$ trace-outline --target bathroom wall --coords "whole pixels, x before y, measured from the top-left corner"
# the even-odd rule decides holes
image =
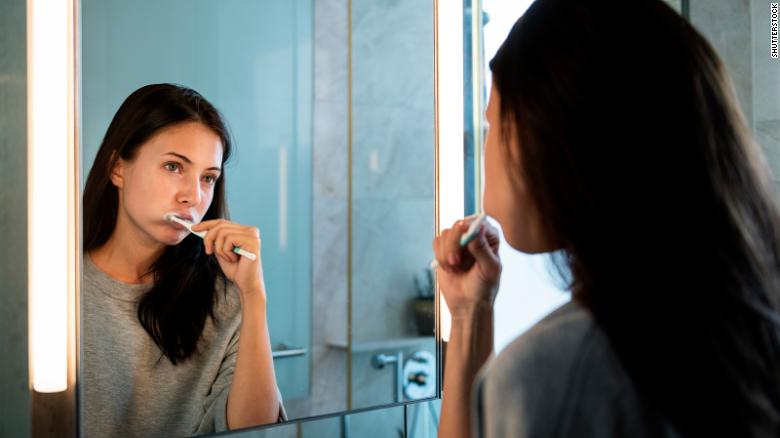
[[[3,236],[3,243],[0,247],[0,348],[2,352],[2,365],[0,371],[0,436],[4,437],[29,436],[31,429],[31,410],[28,383],[27,240],[27,122],[26,76],[27,72],[26,29],[26,2],[22,0],[5,0],[0,5],[0,206],[0,230]]]
[[[380,370],[371,366],[371,358],[378,353],[404,353],[407,357],[419,349],[436,354],[432,334],[421,338],[414,322],[411,300],[415,297],[414,275],[427,265],[433,233],[433,111],[432,6],[410,1],[352,1],[351,48],[348,0],[323,0],[314,3],[314,57],[312,274],[312,370],[310,395],[285,401],[294,418],[395,402],[394,364]],[[350,151],[349,74],[350,48],[352,59],[352,147]],[[349,238],[348,233],[350,206],[352,215],[352,278],[348,277]],[[352,286],[351,321],[347,317],[350,281]],[[349,178],[350,152],[352,160],[351,205]]]
[[[432,257],[431,242],[435,234],[434,157],[433,3],[413,0],[353,0],[352,39],[353,96],[352,101],[352,209],[353,237],[351,349],[352,390],[351,407],[356,408],[405,400],[404,396],[396,394],[395,369],[404,364],[390,364],[380,369],[372,366],[372,358],[378,354],[395,355],[401,352],[406,360],[416,351],[427,351],[435,355],[434,333],[422,333],[415,320],[414,301],[418,295],[414,277],[424,273]],[[435,389],[435,372],[430,375],[431,389]]]
[[[347,409],[348,393],[347,362],[347,237],[347,159],[348,155],[347,82],[347,62],[348,58],[347,35],[348,17],[347,2],[343,0],[319,0],[313,4],[314,49],[313,58],[314,78],[312,123],[313,127],[312,172],[312,283],[311,386],[307,396],[285,400],[287,409],[293,417],[318,415]]]
[[[425,268],[432,258],[431,243],[434,233],[434,214],[433,3],[410,0],[353,0],[353,220],[354,226],[353,261],[353,342],[418,335],[408,305],[415,296],[414,275]]]

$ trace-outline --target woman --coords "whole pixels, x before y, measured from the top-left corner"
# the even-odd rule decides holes
[[[285,419],[276,383],[266,319],[266,294],[260,257],[254,261],[231,252],[234,245],[260,255],[259,230],[227,221],[224,166],[232,151],[228,131],[218,111],[196,91],[171,84],[144,85],[129,96],[113,118],[90,171],[83,194],[84,224],[84,274],[82,286],[82,355],[83,429],[87,436],[180,436],[245,427]],[[168,211],[198,224],[192,229],[207,232],[204,240],[163,218]]]
[[[468,224],[462,220],[433,240],[441,288],[452,315],[452,330],[447,349],[440,437],[687,436],[780,437],[780,233],[776,196],[759,147],[750,136],[726,72],[714,49],[684,20],[659,0],[536,0],[515,25],[490,65],[494,80],[486,115],[490,126],[485,148],[485,212],[497,220],[510,247],[528,253],[552,252],[569,285],[573,300],[545,317],[492,360],[492,307],[500,278],[497,231],[489,226],[462,252],[456,243]]]

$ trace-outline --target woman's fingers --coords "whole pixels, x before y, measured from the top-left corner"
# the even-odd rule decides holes
[[[498,230],[492,225],[486,222],[484,226],[486,229],[486,235],[487,241],[492,250],[497,255],[499,250],[499,245],[500,239]]]
[[[239,255],[233,252],[234,247],[241,248],[251,253],[258,255],[260,250],[259,245],[259,241],[255,234],[250,230],[243,230],[240,232],[225,232],[223,237],[218,240],[217,245],[221,252],[229,256],[234,261],[238,261]]]
[[[249,251],[255,253],[259,250],[259,230],[255,227],[241,225],[222,219],[201,222],[192,228],[196,231],[207,231],[204,241],[205,250],[207,254],[214,254],[227,261],[237,261],[239,256],[233,252],[233,246],[240,246]],[[258,244],[252,244],[256,240]]]
[[[204,239],[204,243],[207,253],[217,253],[229,259],[231,258],[225,255],[221,249],[223,245],[225,235],[232,230],[237,232],[241,228],[235,224],[227,223],[222,224],[219,224],[209,229]]]
[[[484,224],[477,237],[468,244],[469,251],[474,257],[479,264],[485,279],[491,281],[495,279],[500,275],[501,269],[501,264],[498,255],[498,248],[497,231],[488,224]],[[492,237],[495,233],[495,244]]]
[[[447,255],[448,254],[446,242],[450,237],[451,233],[451,229],[446,229],[441,232],[439,237],[436,238],[437,247],[435,256],[438,263],[441,268],[448,272],[451,270],[451,267],[448,260]]]
[[[225,259],[233,262],[237,261],[236,255],[232,253],[225,249],[226,242],[228,237],[231,230],[224,228],[216,230],[216,237],[213,243],[213,247],[216,252]]]
[[[434,255],[440,267],[447,272],[451,272],[461,264],[463,255],[461,254],[463,249],[460,245],[460,239],[463,233],[465,233],[469,224],[462,220],[453,223],[453,227],[442,231],[438,237],[434,239],[433,245]]]

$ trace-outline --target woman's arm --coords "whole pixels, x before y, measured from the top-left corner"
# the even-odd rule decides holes
[[[463,438],[471,436],[471,388],[477,373],[493,351],[493,302],[498,289],[501,267],[498,257],[498,231],[487,223],[482,226],[479,236],[464,248],[459,247],[460,236],[468,229],[468,221],[458,221],[452,228],[444,231],[433,241],[434,250],[439,266],[437,272],[439,283],[452,317],[451,333],[446,352],[441,420],[439,427],[439,438]]]
[[[239,333],[238,349],[234,373],[227,400],[227,427],[233,429],[276,422],[280,415],[280,401],[278,397],[266,313],[266,292],[262,268],[260,232],[257,228],[238,224],[222,219],[201,222],[193,227],[193,231],[207,231],[204,241],[205,252],[216,256],[222,270],[228,279],[234,282],[238,288],[241,302],[242,321]],[[254,260],[239,256],[232,251],[236,246],[257,256]]]
[[[439,427],[439,437],[455,438],[462,437],[469,437],[471,430],[471,413],[470,406],[472,385],[479,370],[493,352],[493,313],[492,304],[484,303],[452,319],[450,339],[447,344],[441,419]]]
[[[266,316],[265,290],[241,291],[242,319],[236,365],[227,403],[227,423],[229,429],[233,429],[275,422],[279,419],[280,405],[278,397]]]

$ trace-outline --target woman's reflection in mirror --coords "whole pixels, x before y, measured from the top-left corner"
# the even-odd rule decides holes
[[[227,127],[217,109],[195,90],[171,84],[153,84],[138,89],[125,100],[111,121],[87,178],[83,196],[83,232],[84,274],[81,286],[82,320],[81,401],[85,436],[181,436],[239,428],[284,420],[285,415],[275,378],[266,315],[266,293],[260,256],[254,261],[233,253],[235,246],[260,255],[260,235],[257,228],[229,222],[225,194],[225,163],[231,155],[231,142]],[[193,230],[207,232],[203,239],[164,217],[168,212],[197,224]]]

